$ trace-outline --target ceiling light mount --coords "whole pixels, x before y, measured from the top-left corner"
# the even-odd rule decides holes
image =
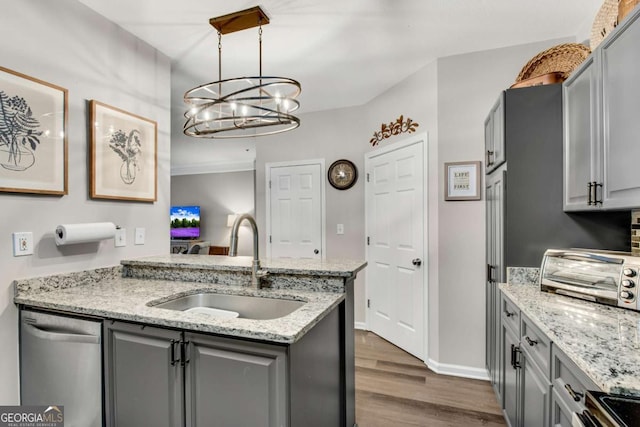
[[[300,105],[297,98],[301,91],[300,83],[291,78],[262,76],[262,26],[269,23],[269,18],[261,7],[257,6],[246,10],[210,19],[210,24],[218,31],[218,80],[195,87],[184,94],[184,101],[189,107],[185,114],[186,121],[183,130],[186,135],[203,138],[237,138],[270,135],[296,129],[301,121],[291,113],[298,109]],[[222,79],[222,46],[221,41],[222,35],[259,26],[259,74],[255,77],[245,77]]]

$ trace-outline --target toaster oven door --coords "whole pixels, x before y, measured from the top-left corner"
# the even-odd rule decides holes
[[[541,289],[594,301],[617,305],[618,283],[620,283],[623,260],[599,254],[588,252],[556,251],[549,251],[545,256],[540,279]]]

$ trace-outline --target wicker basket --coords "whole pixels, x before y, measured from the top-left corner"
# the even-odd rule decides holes
[[[618,0],[605,0],[598,12],[594,20],[591,31],[590,44],[591,50],[595,50],[596,48],[604,39],[616,26],[618,22]]]
[[[620,23],[639,3],[640,5],[640,0],[619,0],[618,9],[617,22]]]
[[[558,45],[544,51],[533,57],[522,69],[516,79],[516,83],[524,80],[529,79],[550,73],[561,73],[563,79],[566,79],[576,67],[582,63],[589,55],[591,51],[588,47],[582,44],[574,43],[567,43]]]

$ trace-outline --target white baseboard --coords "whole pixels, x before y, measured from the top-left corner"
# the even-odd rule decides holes
[[[354,322],[354,328],[358,330],[368,330],[366,323],[367,322],[356,322],[358,321]]]
[[[424,363],[433,371],[439,374],[482,380],[489,381],[490,379],[485,368],[475,368],[466,366],[447,364],[437,362],[431,359],[429,359]]]

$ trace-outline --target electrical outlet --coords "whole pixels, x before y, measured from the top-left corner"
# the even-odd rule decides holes
[[[135,228],[135,234],[134,241],[135,245],[144,245],[145,243],[145,228],[144,228],[139,227]]]
[[[115,247],[123,247],[127,245],[126,238],[126,229],[124,228],[119,228],[121,229],[116,229],[115,237],[114,239]]]
[[[14,257],[30,255],[34,254],[33,253],[33,232],[17,232],[13,234],[13,247]]]
[[[337,234],[339,235],[343,235],[344,233],[344,224],[337,224]]]

